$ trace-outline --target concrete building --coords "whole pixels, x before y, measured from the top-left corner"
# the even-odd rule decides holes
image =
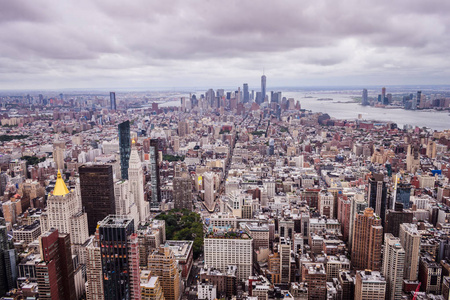
[[[164,296],[160,282],[160,280],[158,276],[152,276],[150,271],[148,270],[144,270],[142,271],[141,272],[140,280],[141,298],[143,300],[165,300]]]
[[[401,245],[399,238],[394,237],[391,233],[387,233],[385,236],[382,273],[386,280],[386,299],[398,300],[402,299],[402,289],[404,269],[405,257],[405,251]]]
[[[366,300],[385,299],[386,289],[386,281],[384,277],[379,272],[367,270],[365,271],[356,271],[355,292],[355,300]]]
[[[405,251],[404,275],[403,275],[406,280],[415,281],[417,280],[419,263],[419,256],[421,240],[421,235],[418,230],[416,224],[410,224],[406,223],[400,225],[400,232],[399,234],[400,242]]]
[[[177,266],[177,262],[174,255],[172,250],[168,247],[161,246],[155,250],[149,255],[148,262],[148,268],[154,276],[159,276],[165,300],[176,300],[180,299],[181,295],[181,280],[179,271]]]
[[[136,145],[134,139],[132,142],[131,152],[129,161],[128,176],[129,183],[132,201],[137,207],[139,218],[138,222],[144,222],[148,219],[150,214],[150,210],[149,203],[145,201],[144,190],[144,177],[143,172],[142,163],[137,150]]]
[[[173,184],[173,196],[175,204],[174,203],[175,209],[185,209],[192,210],[193,205],[192,204],[192,180],[190,175],[186,172],[182,172],[180,177],[174,177]]]

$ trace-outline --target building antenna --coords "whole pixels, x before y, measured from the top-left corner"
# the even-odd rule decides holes
[[[264,74],[264,66],[263,68],[263,76]]]

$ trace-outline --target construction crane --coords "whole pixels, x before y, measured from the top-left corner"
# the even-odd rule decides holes
[[[417,295],[419,291],[421,284],[421,283],[420,281],[414,293],[414,295],[413,300],[416,300],[417,299]]]

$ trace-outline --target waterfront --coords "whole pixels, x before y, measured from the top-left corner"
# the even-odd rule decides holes
[[[406,124],[421,127],[428,127],[434,130],[441,130],[450,129],[450,111],[420,110],[415,111],[400,109],[390,109],[367,106],[363,106],[359,103],[353,101],[354,97],[361,97],[361,91],[295,91],[283,92],[283,97],[289,98],[293,98],[300,101],[301,108],[315,112],[320,112],[329,114],[331,118],[352,120],[357,119],[360,113],[363,120],[370,120],[389,121],[397,123],[401,129]],[[170,101],[161,102],[160,107],[175,106],[180,106],[180,97],[189,97],[189,94],[181,94],[172,97]],[[199,97],[205,91],[198,91],[194,93]],[[329,98],[333,100],[320,101],[316,99],[327,99]]]

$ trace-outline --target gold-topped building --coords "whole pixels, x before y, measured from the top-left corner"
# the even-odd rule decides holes
[[[63,196],[69,193],[69,191],[63,179],[62,178],[60,171],[58,170],[56,183],[52,194],[55,196]]]

